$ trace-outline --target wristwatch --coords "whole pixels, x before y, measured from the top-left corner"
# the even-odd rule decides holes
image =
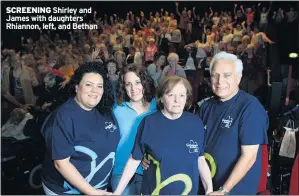
[[[222,192],[224,195],[229,195],[229,191],[226,190],[222,187],[220,187],[218,191]]]

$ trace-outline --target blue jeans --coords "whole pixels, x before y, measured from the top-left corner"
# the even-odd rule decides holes
[[[135,173],[134,175],[125,189],[122,194],[123,195],[141,195],[141,189],[143,176]],[[118,185],[122,175],[113,174],[111,178],[111,183],[112,191],[114,192],[116,189]]]

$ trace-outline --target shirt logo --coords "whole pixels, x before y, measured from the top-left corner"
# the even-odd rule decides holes
[[[230,116],[226,116],[228,117],[222,119],[221,128],[230,128],[233,121],[233,117],[232,119]]]
[[[116,125],[115,125],[111,122],[105,122],[105,130],[110,130],[108,131],[113,132],[117,129]]]
[[[189,153],[194,153],[198,152],[199,149],[198,146],[197,142],[196,142],[192,140],[189,141],[191,142],[186,144],[186,145],[189,149]]]

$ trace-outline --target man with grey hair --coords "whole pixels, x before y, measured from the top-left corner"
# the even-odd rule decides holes
[[[263,107],[256,98],[239,89],[239,84],[241,80],[243,67],[242,61],[238,59],[235,55],[224,52],[220,52],[214,56],[210,64],[210,69],[212,89],[216,97],[204,102],[200,109],[199,114],[204,124],[205,130],[205,137],[206,143],[205,150],[206,156],[210,162],[213,181],[213,186],[216,191],[210,194],[215,195],[235,194],[239,195],[248,194],[256,194],[260,180],[262,167],[261,160],[261,146],[268,143],[267,133],[268,125],[268,117],[266,112]]]

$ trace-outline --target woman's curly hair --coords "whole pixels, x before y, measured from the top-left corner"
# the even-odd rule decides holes
[[[133,72],[134,73],[140,78],[142,86],[143,86],[143,93],[144,101],[150,102],[153,98],[155,95],[155,89],[154,82],[152,78],[146,69],[142,67],[135,64],[129,64],[129,65],[125,67],[121,70],[118,82],[117,89],[117,103],[120,104],[121,104],[126,101],[129,102],[130,100],[126,92],[125,86],[124,75],[129,72]]]
[[[107,71],[104,65],[100,62],[92,61],[94,62],[88,62],[81,65],[79,67],[74,73],[69,83],[69,87],[68,91],[70,96],[75,97],[76,95],[75,86],[79,84],[85,74],[90,73],[96,73],[101,75],[103,79],[104,84],[103,89],[104,87],[104,91],[101,99],[99,103],[96,107],[101,114],[111,116],[112,114],[112,109],[114,102],[112,91],[109,80],[107,76]]]

